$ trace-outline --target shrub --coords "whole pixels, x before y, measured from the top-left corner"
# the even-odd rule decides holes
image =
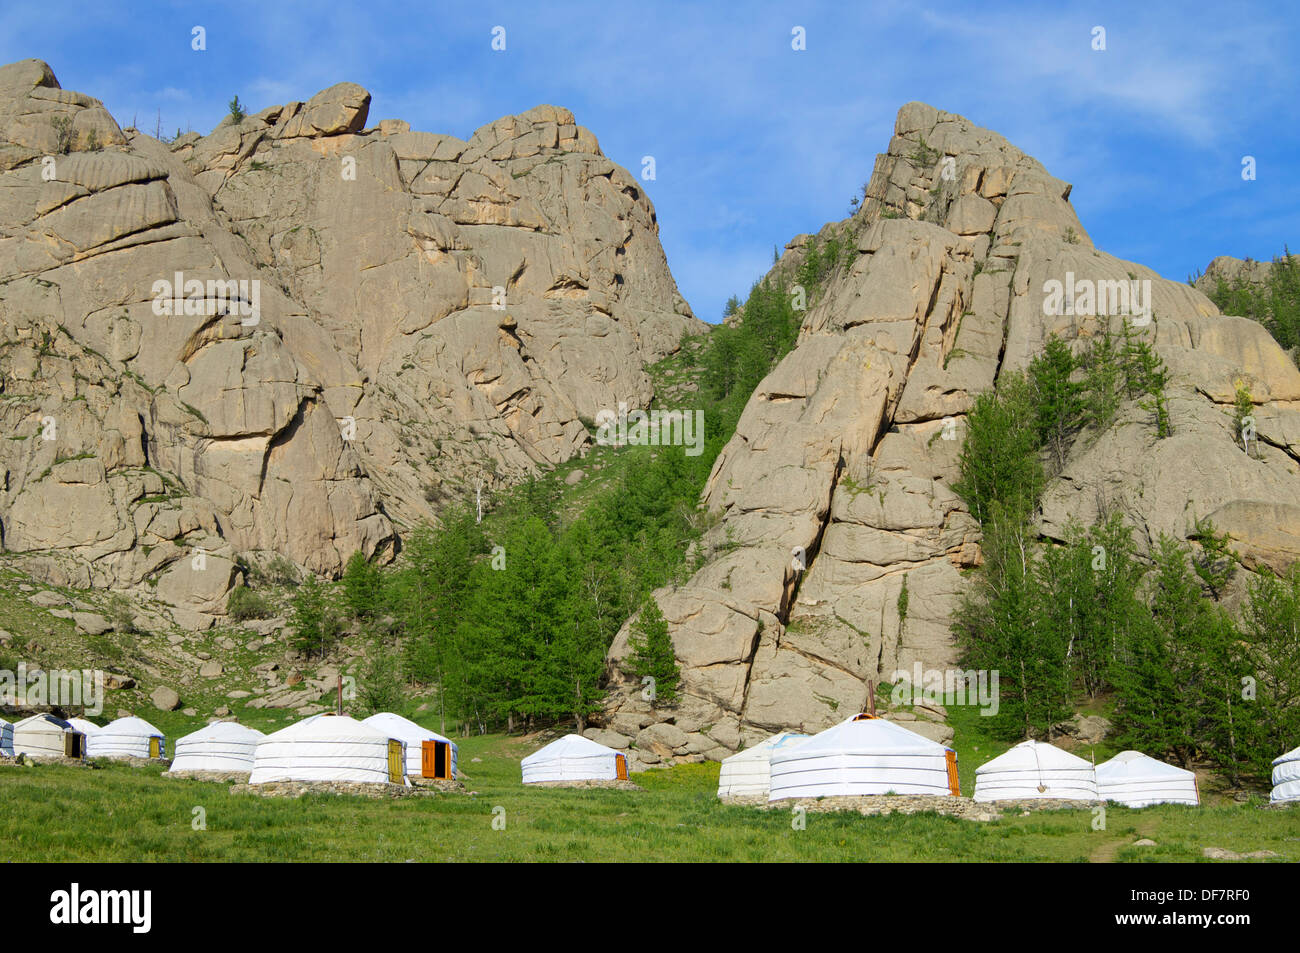
[[[108,617],[115,631],[125,634],[135,633],[139,631],[134,622],[134,607],[127,597],[119,593],[112,596],[109,603],[108,612]]]
[[[241,622],[253,619],[265,619],[274,615],[274,611],[269,602],[264,596],[244,586],[240,586],[232,590],[228,598],[227,607],[227,613],[235,622]]]
[[[286,558],[277,554],[261,569],[261,574],[269,584],[287,586],[296,585],[300,579],[300,575],[293,563]]]
[[[68,116],[56,116],[50,119],[56,134],[56,140],[55,153],[60,154],[68,154],[73,143],[72,118]]]

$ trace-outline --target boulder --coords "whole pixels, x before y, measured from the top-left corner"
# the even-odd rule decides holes
[[[629,747],[629,741],[627,737],[614,731],[598,728],[590,728],[582,733],[587,738],[605,746],[621,750]]]
[[[362,129],[367,117],[371,98],[369,92],[357,84],[345,82],[336,84],[316,94],[285,124],[279,133],[280,138],[327,136],[356,132]]]
[[[1094,745],[1099,743],[1106,738],[1112,727],[1110,720],[1102,716],[1077,714],[1066,722],[1056,726],[1056,731],[1083,744]]]
[[[156,708],[163,711],[172,711],[180,707],[180,698],[177,692],[170,688],[163,686],[157,686],[150,695],[151,701]]]
[[[72,617],[79,632],[87,635],[96,636],[113,630],[113,624],[99,614],[88,612],[73,612]]]
[[[49,590],[41,590],[28,597],[28,601],[37,606],[44,607],[60,606],[69,604],[70,600],[65,596],[60,593]]]

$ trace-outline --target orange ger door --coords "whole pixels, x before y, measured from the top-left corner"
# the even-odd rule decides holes
[[[951,796],[960,796],[959,783],[958,766],[956,753],[951,749],[946,749],[946,758],[947,774],[950,791]]]

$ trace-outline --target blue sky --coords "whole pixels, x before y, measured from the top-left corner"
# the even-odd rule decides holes
[[[160,110],[164,129],[212,130],[236,93],[251,113],[349,79],[372,91],[370,119],[405,118],[415,128],[467,137],[482,124],[545,102],[566,106],[596,135],[605,153],[638,175],[644,154],[656,157],[657,180],[648,184],[671,269],[698,315],[715,322],[728,295],[743,295],[770,264],[773,246],[841,217],[887,144],[899,105],[918,99],[997,131],[1075,186],[1071,199],[1098,247],[1181,281],[1219,254],[1270,258],[1288,241],[1300,247],[1300,122],[1300,17],[1292,3],[844,3],[408,3],[285,2],[171,3],[43,0],[0,9],[0,62],[35,57],[49,61],[62,85],[102,99],[120,123],[151,131]],[[189,48],[195,24],[208,32],[205,53]],[[1240,177],[1244,155],[1257,158],[1257,180]],[[492,28],[506,27],[506,51],[491,50]],[[806,28],[807,50],[790,49],[794,26]],[[1093,27],[1106,29],[1106,51],[1091,49]]]

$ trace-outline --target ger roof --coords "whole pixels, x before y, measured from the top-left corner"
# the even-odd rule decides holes
[[[547,745],[522,760],[522,764],[527,764],[562,758],[584,758],[619,754],[614,750],[577,734],[570,734]]]
[[[772,763],[839,753],[850,753],[902,755],[932,755],[946,752],[945,746],[883,718],[874,718],[857,715],[794,746],[777,750],[772,755]]]
[[[1091,769],[1092,765],[1085,760],[1047,743],[1029,740],[1018,744],[1003,754],[976,768],[976,774],[984,773],[1010,771],[1054,769],[1069,770]]]
[[[391,737],[406,741],[427,740],[439,741],[454,744],[447,738],[406,718],[391,712],[381,712],[364,719],[363,723],[385,732]]]

